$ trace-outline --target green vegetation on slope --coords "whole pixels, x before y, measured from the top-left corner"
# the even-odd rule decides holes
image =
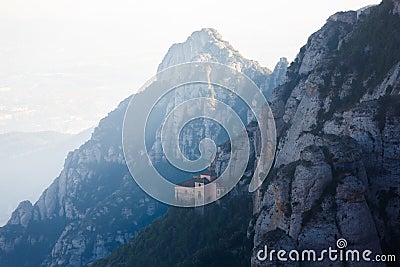
[[[249,198],[243,197],[225,197],[219,204],[215,203],[204,207],[203,216],[199,210],[184,208],[171,208],[166,215],[141,231],[131,242],[114,251],[109,257],[94,263],[89,266],[120,266],[151,267],[194,266],[198,267],[205,266],[209,267],[218,266],[250,266],[250,258],[252,247],[252,241],[246,237],[247,230],[252,214],[252,204]]]
[[[384,0],[379,6],[372,9],[371,14],[361,21],[357,26],[348,42],[344,43],[342,49],[339,50],[339,59],[347,62],[345,68],[352,68],[356,70],[361,80],[368,80],[368,87],[372,87],[382,80],[384,76],[400,59],[400,17],[396,14],[392,14],[393,6],[393,1]]]
[[[359,101],[367,89],[372,90],[383,81],[384,77],[395,64],[400,61],[400,18],[397,14],[392,14],[393,6],[393,1],[385,0],[378,6],[372,8],[371,14],[361,20],[348,38],[343,43],[340,49],[332,54],[326,67],[329,72],[324,75],[325,85],[321,90],[321,94],[324,98],[333,89],[332,103],[331,108],[326,114],[320,114],[319,119],[323,120],[330,119],[334,111],[340,111],[351,107]],[[339,91],[345,87],[344,83],[348,82],[349,74],[352,74],[350,88],[349,92],[344,97],[340,95]]]

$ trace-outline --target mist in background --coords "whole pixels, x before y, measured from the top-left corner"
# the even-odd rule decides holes
[[[263,65],[272,69],[279,58],[285,56],[291,61],[295,56],[301,46],[305,44],[309,35],[323,25],[328,16],[338,11],[354,9],[371,4],[378,4],[378,0],[298,1],[256,1],[252,0],[239,2],[206,0],[196,3],[185,1],[155,1],[41,0],[37,1],[25,0],[2,0],[0,7],[0,133],[12,131],[37,131],[50,130],[67,133],[76,133],[93,126],[122,100],[136,90],[149,78],[154,75],[158,65],[171,44],[184,41],[193,31],[206,27],[214,28],[247,58],[255,59]]]

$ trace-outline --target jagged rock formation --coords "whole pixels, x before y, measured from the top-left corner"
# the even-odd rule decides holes
[[[267,77],[265,82],[263,88],[264,95],[268,98],[269,98],[274,89],[281,85],[285,82],[286,74],[289,63],[286,58],[281,58],[277,64],[276,65],[272,73]]]
[[[124,161],[121,140],[122,121],[129,99],[126,99],[100,123],[93,133],[92,138],[78,149],[69,154],[60,175],[43,193],[38,201],[33,205],[28,202],[22,202],[13,214],[7,225],[0,229],[0,266],[80,266],[108,255],[112,250],[129,241],[143,227],[165,212],[166,207],[145,195],[132,180]],[[270,70],[261,67],[257,62],[245,59],[226,42],[222,40],[218,33],[210,28],[195,32],[185,43],[173,45],[158,69],[161,70],[170,66],[188,61],[203,60],[220,62],[242,70],[260,86],[269,92],[271,90],[266,83]],[[279,84],[284,72],[284,65],[280,62],[270,84]],[[182,100],[176,94],[164,102],[165,113]],[[187,141],[195,133],[192,126],[182,137]],[[189,146],[184,143],[183,148],[187,154],[193,153],[195,144]],[[152,154],[157,161],[157,135],[153,144]],[[214,132],[209,130],[205,135],[216,136]],[[185,88],[188,94],[193,87],[189,86]]]
[[[29,201],[23,201],[18,205],[17,209],[13,212],[9,221],[8,220],[8,224],[13,225],[20,225],[26,228],[28,225],[32,216],[33,208],[32,203]]]
[[[345,238],[349,243],[348,249],[370,250],[375,253],[398,254],[396,246],[400,241],[400,149],[400,94],[400,50],[400,18],[398,12],[399,0],[385,0],[381,5],[358,12],[341,12],[331,16],[323,27],[311,36],[289,68],[286,83],[273,92],[270,99],[277,124],[279,140],[275,166],[267,181],[255,197],[254,246],[252,266],[277,266],[277,263],[259,262],[255,253],[267,243],[271,249],[283,247],[290,249],[314,249],[318,251],[335,246],[337,238]],[[301,266],[345,266],[338,262],[303,262]],[[346,262],[347,266],[365,266],[363,262]],[[375,262],[375,266],[383,266]]]

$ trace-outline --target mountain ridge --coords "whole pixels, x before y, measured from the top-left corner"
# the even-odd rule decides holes
[[[69,153],[65,162],[64,167],[60,174],[44,192],[36,203],[22,202],[14,212],[12,217],[8,224],[0,229],[0,266],[79,266],[104,257],[117,247],[128,242],[140,229],[148,224],[165,212],[166,207],[147,196],[134,182],[124,161],[121,136],[123,119],[130,97],[120,103],[118,107],[101,120],[89,140],[78,149]],[[216,58],[227,57],[225,61],[232,65],[238,60],[247,62],[244,66],[250,75],[253,71],[254,82],[261,86],[266,79],[263,75],[267,72],[257,63],[223,53],[225,47],[219,48],[212,43],[211,47],[219,49],[208,51],[209,58]],[[170,61],[162,63],[164,67],[179,63],[182,55],[169,52],[166,56]],[[201,55],[196,51],[185,54],[191,60],[196,60],[196,55]],[[210,46],[201,46],[201,52],[207,52]],[[278,77],[283,75],[281,67]],[[171,100],[169,108],[175,103]],[[153,151],[158,147],[154,144]],[[194,129],[189,129],[189,135]],[[188,145],[188,151],[193,147]]]

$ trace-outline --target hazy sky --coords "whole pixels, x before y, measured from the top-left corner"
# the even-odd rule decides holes
[[[285,56],[291,61],[305,42],[310,34],[319,29],[330,15],[338,11],[357,9],[367,5],[380,3],[375,0],[316,0],[304,1],[282,0],[271,1],[267,0],[227,1],[204,0],[200,1],[148,1],[116,0],[112,1],[90,0],[0,0],[0,132],[51,130],[66,132],[76,132],[94,125],[122,100],[136,90],[155,73],[158,65],[171,44],[184,41],[193,31],[206,27],[216,28],[224,39],[228,41],[247,58],[253,59],[272,69],[280,57]]]

